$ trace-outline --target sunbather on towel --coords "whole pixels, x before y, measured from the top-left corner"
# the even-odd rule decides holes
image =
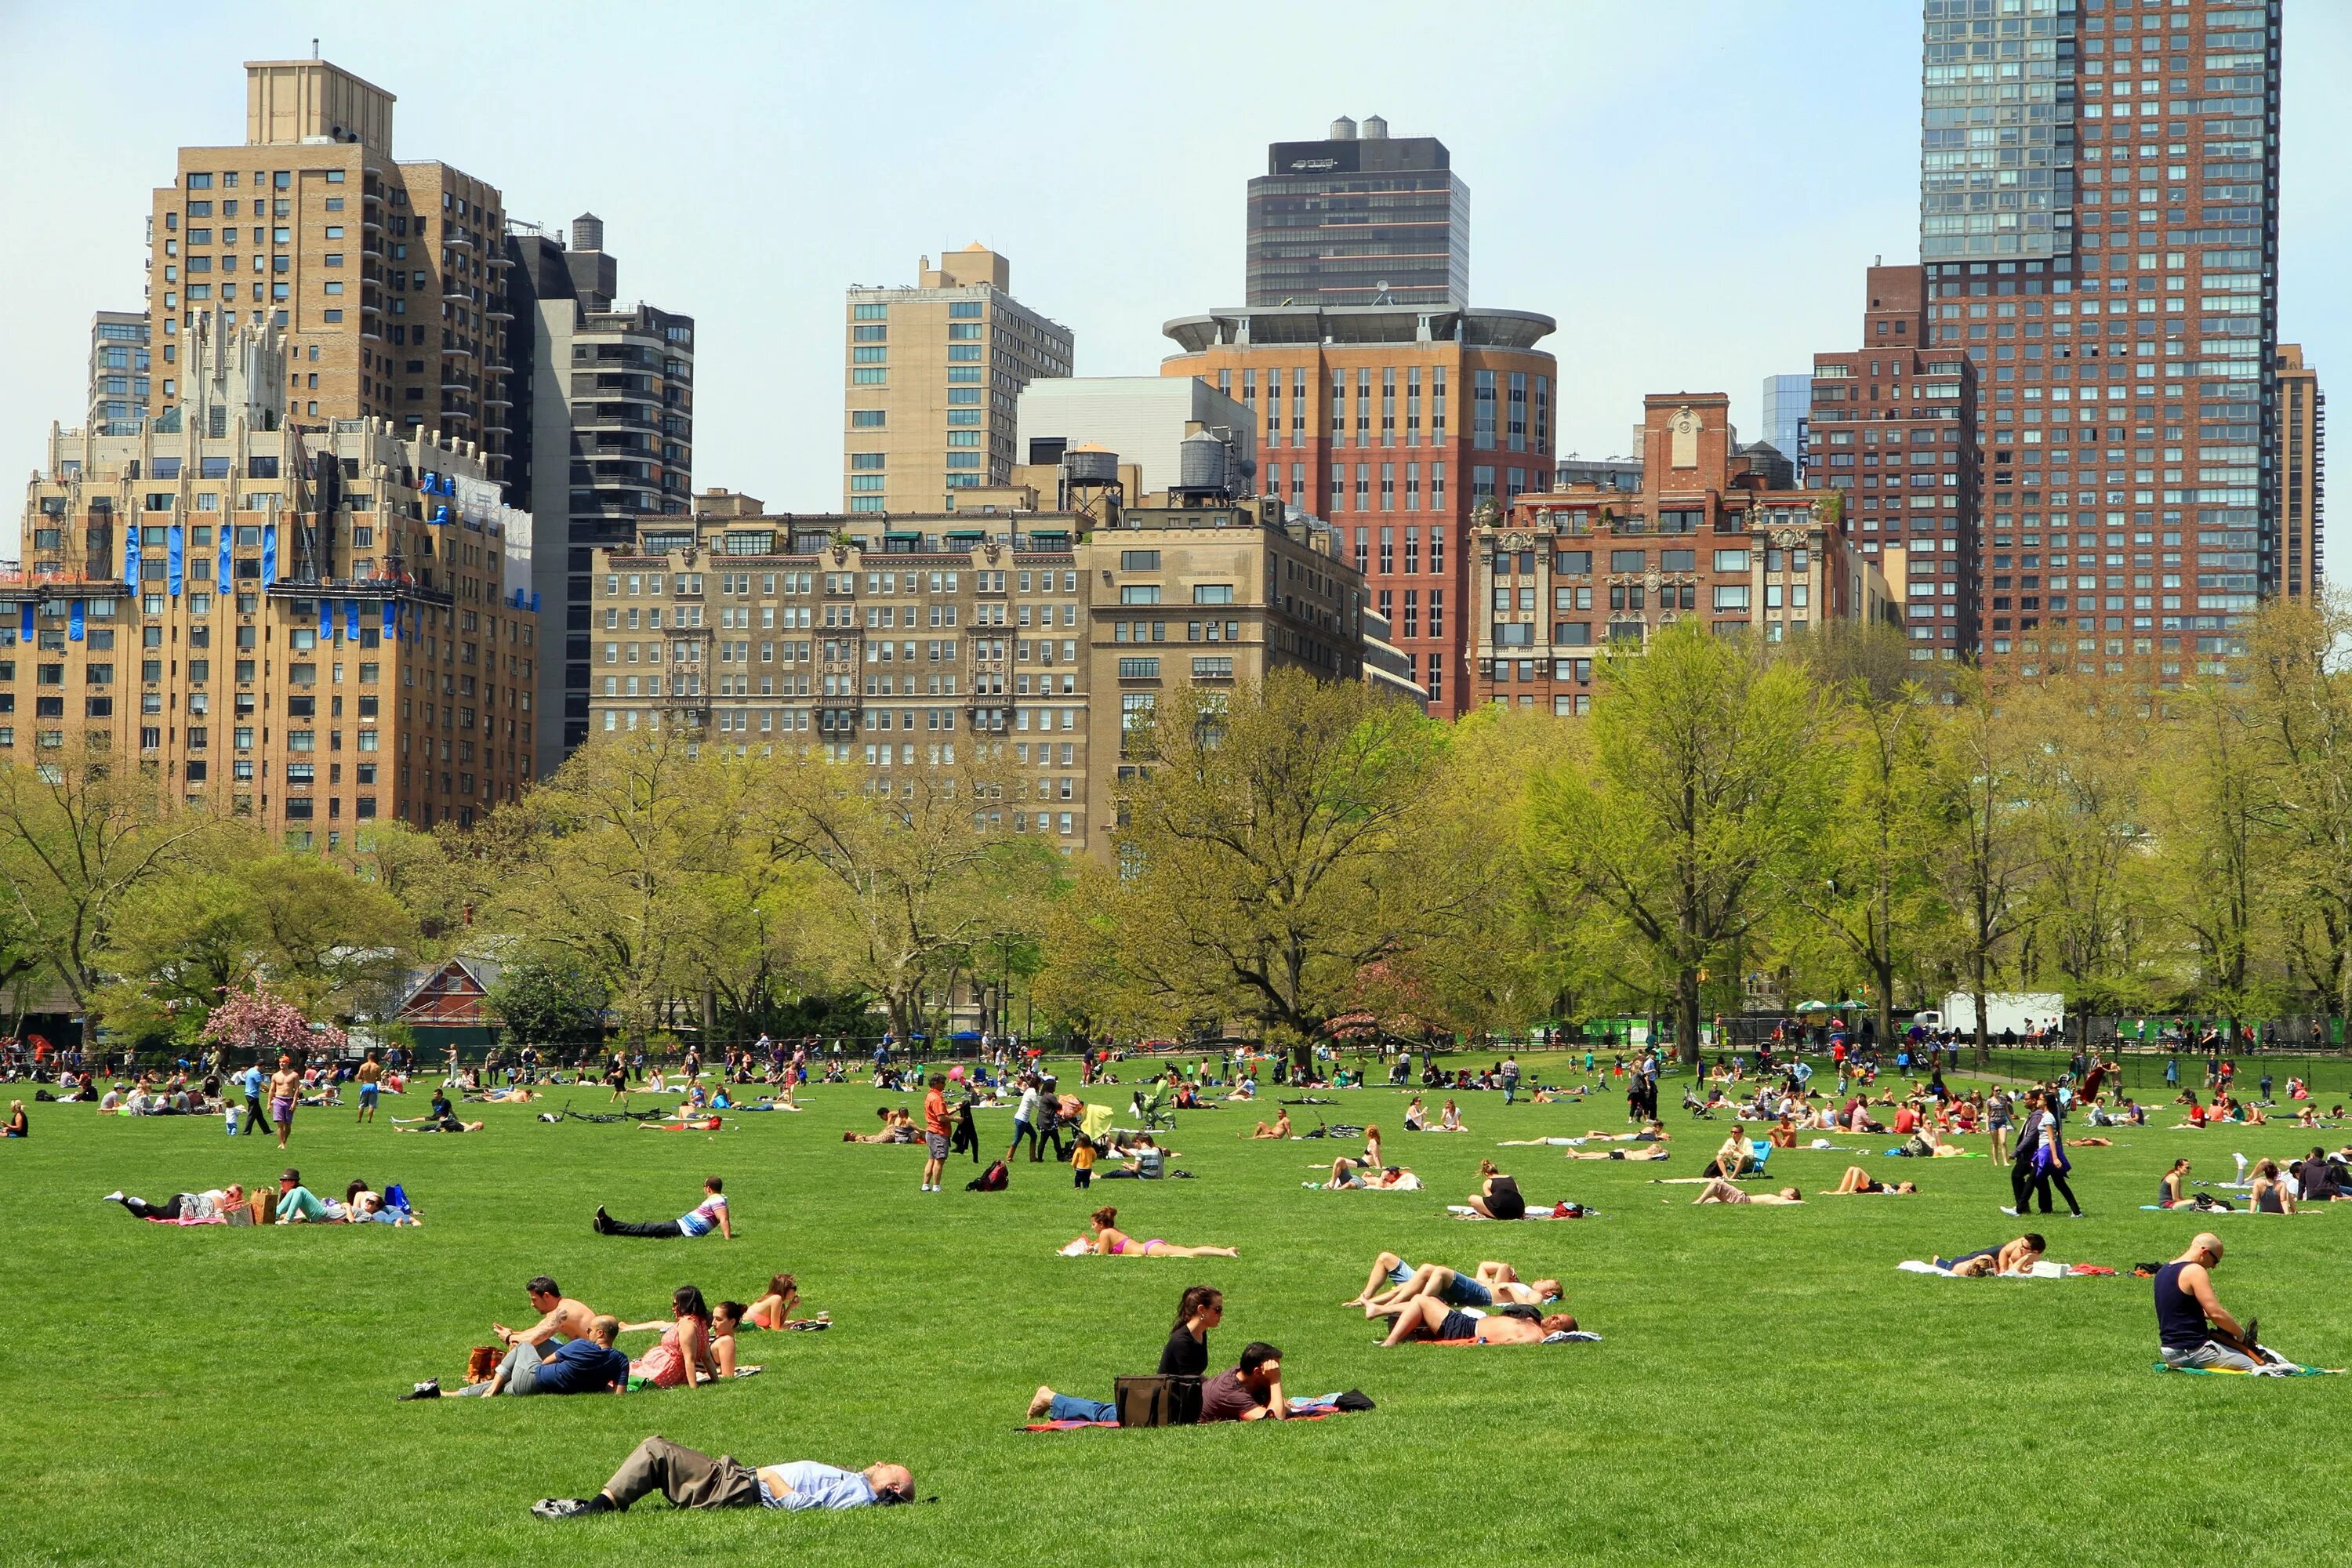
[[[1986,1248],[1950,1258],[1937,1258],[1932,1260],[1936,1267],[1958,1277],[1972,1278],[2021,1273],[2039,1260],[2047,1247],[2044,1239],[2039,1233],[2028,1233],[1995,1248]]]
[[[1543,1278],[1529,1283],[1520,1281],[1514,1267],[1500,1260],[1483,1260],[1470,1276],[1442,1265],[1410,1266],[1392,1254],[1383,1253],[1381,1258],[1390,1265],[1383,1270],[1376,1261],[1374,1278],[1368,1282],[1366,1294],[1345,1305],[1362,1305],[1366,1318],[1391,1315],[1407,1302],[1429,1297],[1449,1306],[1483,1308],[1498,1305],[1539,1305],[1559,1298],[1562,1289],[1558,1279]],[[1391,1280],[1393,1288],[1371,1295],[1373,1285],[1382,1279]]]
[[[1801,1204],[1803,1200],[1801,1189],[1793,1186],[1784,1187],[1775,1194],[1748,1194],[1719,1176],[1707,1181],[1697,1196],[1693,1201],[1694,1205],[1716,1203],[1784,1205]]]
[[[1413,1340],[1469,1340],[1480,1344],[1535,1344],[1552,1332],[1576,1330],[1577,1319],[1567,1313],[1550,1314],[1534,1321],[1515,1316],[1479,1313],[1449,1307],[1434,1297],[1420,1297],[1402,1304],[1382,1348],[1388,1348]]]

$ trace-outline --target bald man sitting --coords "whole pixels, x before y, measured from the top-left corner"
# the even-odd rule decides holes
[[[2257,1357],[2252,1321],[2242,1325],[2221,1305],[2211,1284],[2210,1271],[2221,1264],[2224,1248],[2219,1236],[2200,1232],[2180,1257],[2158,1268],[2154,1280],[2154,1303],[2162,1360],[2170,1367],[2187,1369],[2203,1368],[2251,1372],[2273,1363],[2273,1358]]]

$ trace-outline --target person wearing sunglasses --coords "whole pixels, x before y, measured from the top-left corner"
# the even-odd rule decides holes
[[[2266,1364],[2268,1359],[2253,1342],[2253,1324],[2242,1325],[2217,1300],[2210,1272],[2221,1264],[2224,1248],[2220,1237],[2200,1232],[2181,1256],[2160,1268],[2153,1278],[2154,1302],[2161,1357],[2168,1366],[2186,1369],[2210,1368],[2248,1373]]]
[[[642,1441],[601,1490],[588,1498],[541,1499],[530,1510],[539,1518],[558,1519],[625,1510],[636,1500],[657,1490],[677,1509],[767,1508],[797,1511],[810,1509],[842,1510],[913,1502],[914,1485],[909,1469],[898,1464],[877,1463],[856,1471],[806,1460],[757,1467],[744,1466],[730,1456],[714,1457],[656,1436]]]

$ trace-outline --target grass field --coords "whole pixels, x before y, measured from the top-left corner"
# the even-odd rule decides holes
[[[1495,1140],[1622,1127],[1622,1099],[1505,1110],[1497,1094],[1461,1095],[1469,1136],[1402,1136],[1395,1091],[1345,1091],[1293,1116],[1376,1122],[1430,1187],[1413,1194],[1303,1192],[1308,1163],[1346,1145],[1237,1142],[1258,1110],[1183,1113],[1170,1142],[1200,1180],[1071,1189],[1066,1167],[1017,1163],[1007,1192],[918,1191],[919,1150],[840,1143],[883,1097],[863,1087],[814,1089],[805,1114],[751,1116],[713,1136],[533,1121],[529,1109],[490,1107],[486,1135],[416,1138],[317,1110],[300,1114],[292,1155],[315,1190],[404,1182],[425,1226],[175,1227],[140,1223],[97,1198],[119,1186],[147,1196],[273,1176],[281,1162],[266,1138],[225,1139],[216,1119],[104,1120],[79,1107],[33,1106],[33,1138],[0,1147],[8,1346],[0,1378],[0,1562],[301,1564],[441,1562],[1330,1563],[1448,1560],[1910,1563],[2332,1562],[2352,1533],[2352,1501],[2299,1456],[2340,1419],[2352,1382],[2157,1376],[2146,1281],[1949,1281],[1897,1273],[1896,1261],[2005,1240],[2006,1173],[1990,1161],[1895,1162],[1874,1152],[1857,1163],[1927,1184],[1916,1199],[1817,1199],[1798,1209],[1696,1207],[1650,1174],[1693,1175],[1723,1130],[1670,1115],[1678,1158],[1665,1167],[1584,1163]],[[459,1384],[467,1348],[530,1318],[521,1282],[542,1270],[598,1309],[653,1318],[678,1282],[735,1298],[790,1268],[833,1331],[747,1337],[766,1373],[723,1388],[598,1398],[394,1403],[421,1376]],[[1181,1287],[1199,1280],[1229,1292],[1213,1368],[1258,1337],[1281,1346],[1294,1394],[1361,1387],[1380,1409],[1317,1424],[1030,1435],[1013,1430],[1037,1384],[1107,1398],[1115,1373],[1150,1371]],[[533,1498],[592,1491],[640,1436],[652,1432],[747,1459],[904,1460],[936,1506],[838,1515],[675,1514],[653,1501],[621,1518],[545,1523],[526,1514]],[[1374,1326],[1339,1308],[1381,1247],[1465,1267],[1489,1256],[1567,1280],[1569,1305],[1605,1343],[1527,1350],[1374,1349]],[[2285,1126],[2238,1133],[2133,1131],[2119,1147],[2075,1152],[2086,1220],[2046,1222],[2053,1257],[2116,1266],[2175,1256],[2200,1220],[2139,1210],[2176,1153],[2223,1180],[2231,1149],[2285,1157],[2311,1142]],[[2352,1362],[2343,1265],[2352,1213],[2223,1219],[2222,1298],[2305,1361]],[[1501,1226],[1444,1217],[1491,1155],[1536,1199],[1577,1198],[1603,1211],[1586,1222]],[[633,1219],[679,1214],[710,1172],[725,1175],[739,1237],[651,1243],[593,1236],[594,1204]],[[1238,1260],[1060,1259],[1053,1252],[1104,1202],[1133,1235],[1240,1247]],[[1856,1155],[1779,1152],[1772,1174],[1822,1189]],[[1005,1137],[1010,1112],[982,1113],[983,1139]]]

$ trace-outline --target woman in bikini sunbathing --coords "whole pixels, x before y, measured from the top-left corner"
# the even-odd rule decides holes
[[[743,1313],[742,1325],[752,1329],[780,1331],[786,1329],[795,1321],[793,1314],[801,1302],[794,1277],[789,1273],[780,1273],[772,1276],[766,1290]]]
[[[1862,1166],[1848,1166],[1838,1187],[1825,1192],[1820,1195],[1913,1195],[1918,1191],[1914,1182],[1904,1181],[1890,1184],[1875,1179]]]
[[[1087,1237],[1076,1238],[1091,1255],[1176,1258],[1222,1257],[1238,1258],[1237,1250],[1230,1247],[1179,1246],[1160,1238],[1139,1241],[1115,1227],[1116,1208],[1108,1206],[1094,1212],[1089,1220],[1090,1241]]]

